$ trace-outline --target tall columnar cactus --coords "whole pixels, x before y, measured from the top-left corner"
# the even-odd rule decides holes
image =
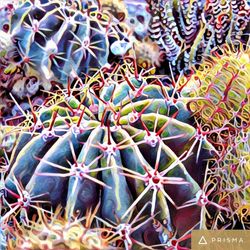
[[[122,246],[128,249],[138,249],[159,244],[171,244],[170,239],[176,231],[175,237],[179,237],[192,228],[199,225],[201,208],[200,195],[208,159],[212,157],[214,149],[195,128],[188,124],[190,115],[183,101],[174,99],[170,91],[156,78],[148,74],[145,70],[140,72],[132,66],[134,61],[127,57],[123,64],[100,70],[83,85],[75,85],[74,88],[53,93],[43,107],[27,115],[16,130],[21,132],[10,160],[9,172],[6,176],[5,186],[7,191],[5,202],[9,207],[0,219],[3,224],[11,220],[17,214],[21,223],[28,224],[33,214],[42,209],[45,213],[49,213],[49,207],[55,208],[59,206],[65,208],[68,218],[76,216],[82,217],[90,210],[101,204],[94,221],[105,229],[112,246]],[[192,211],[192,217],[184,216]],[[145,217],[141,222],[136,221]]]

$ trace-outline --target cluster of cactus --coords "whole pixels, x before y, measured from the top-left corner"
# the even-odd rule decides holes
[[[233,44],[237,41],[248,42],[250,21],[249,17],[250,9],[249,3],[245,0],[235,1],[237,0],[210,0],[206,1],[190,0],[148,0],[148,2],[152,18],[149,27],[150,38],[157,43],[160,48],[165,54],[166,60],[172,63],[173,70],[178,74],[183,68],[188,69],[191,65],[200,63],[205,55],[208,55],[213,48],[218,47],[225,43]]]
[[[27,225],[21,224],[15,219],[15,228],[8,227],[4,229],[13,236],[6,242],[6,246],[9,249],[63,249],[67,250],[70,249],[87,249],[85,250],[100,249],[107,250],[116,249],[111,247],[107,248],[109,244],[105,237],[103,237],[105,229],[101,230],[96,228],[90,228],[94,218],[96,211],[89,211],[84,219],[73,218],[69,219],[65,216],[63,216],[60,207],[52,214],[46,214],[42,211]]]
[[[140,25],[133,27],[129,20],[135,17],[140,24],[147,22],[146,5],[139,0],[142,12],[135,11],[136,4],[126,1],[49,0],[32,1],[28,0],[20,3],[14,10],[12,5],[2,11],[3,23],[9,23],[9,28],[0,32],[0,108],[9,108],[11,114],[1,111],[0,127],[0,248],[15,249],[152,249],[189,249],[191,245],[191,233],[193,229],[219,229],[238,228],[249,229],[250,204],[249,147],[249,89],[250,55],[246,37],[249,11],[246,1],[157,1],[147,1],[152,16],[149,30],[152,41],[143,39],[145,34]],[[164,68],[163,57],[164,53],[169,62],[169,75],[154,75],[158,71],[152,65]],[[129,6],[127,14],[122,6]],[[236,43],[236,39],[245,41]]]
[[[3,69],[1,71],[6,79],[1,85],[8,91],[10,91],[21,99],[36,94],[40,86],[45,90],[50,90],[54,82],[60,82],[60,84],[67,84],[68,78],[74,79],[76,75],[83,79],[87,75],[94,74],[98,69],[107,64],[110,56],[120,56],[125,54],[129,48],[129,42],[124,37],[118,26],[110,22],[110,17],[102,13],[94,1],[89,1],[88,4],[76,9],[74,4],[55,0],[42,4],[37,2],[25,1],[21,6],[17,7],[12,15],[11,20],[10,30],[3,35],[2,41],[7,42],[6,47],[13,46],[14,52],[6,54],[4,59],[6,63],[1,65]],[[6,48],[1,48],[2,51]]]
[[[21,102],[24,109],[28,108],[27,97],[39,96],[39,98],[44,100],[44,91],[50,91],[58,84],[66,86],[68,80],[72,80],[78,77],[85,80],[86,75],[91,75],[115,58],[124,55],[131,46],[122,29],[117,23],[111,22],[112,18],[108,15],[102,12],[95,1],[55,1],[24,1],[14,9],[13,5],[1,9],[0,22],[4,24],[7,28],[0,31],[0,98],[1,102],[0,107],[1,116],[13,116],[13,107],[15,104],[9,94],[10,91],[21,105]]]

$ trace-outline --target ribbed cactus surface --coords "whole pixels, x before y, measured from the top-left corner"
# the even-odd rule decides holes
[[[186,218],[184,223],[180,221],[180,213],[185,213],[185,208],[180,207],[190,200],[197,199],[205,172],[206,160],[212,156],[213,148],[206,140],[199,140],[199,136],[195,128],[188,124],[190,115],[183,101],[172,102],[169,89],[164,86],[159,79],[153,79],[151,75],[146,72],[139,72],[131,66],[132,61],[129,57],[122,65],[117,65],[111,68],[98,71],[94,79],[90,78],[83,86],[76,87],[69,92],[63,90],[53,94],[44,107],[34,111],[17,127],[17,131],[20,135],[10,160],[10,172],[6,179],[5,184],[8,191],[6,201],[16,205],[2,216],[2,222],[9,219],[14,213],[20,213],[20,220],[24,223],[28,222],[31,215],[42,208],[46,211],[51,206],[55,208],[59,206],[64,207],[69,218],[76,216],[81,217],[100,203],[97,220],[106,227],[108,222],[115,224],[117,230],[126,225],[130,228],[130,223],[138,212],[147,219],[134,230],[130,229],[125,235],[123,244],[127,249],[134,248],[132,242],[140,246],[144,245],[165,244],[176,227],[180,235],[198,223],[200,207],[198,203],[191,209],[193,216],[192,220]],[[163,231],[159,232],[153,228],[156,221],[162,225]],[[145,230],[152,231],[153,238],[145,234]],[[121,236],[118,232],[112,230],[111,234],[117,234]]]
[[[7,80],[6,87],[8,91],[12,91],[17,96],[22,99],[27,96],[31,96],[37,93],[39,86],[46,90],[50,90],[53,85],[57,82],[66,85],[69,79],[73,79],[78,75],[81,79],[85,79],[86,75],[92,75],[100,68],[109,63],[109,57],[122,56],[129,50],[131,46],[120,29],[118,24],[112,23],[110,18],[107,14],[103,14],[95,1],[91,1],[76,8],[75,4],[57,0],[51,1],[39,2],[25,1],[13,11],[11,16],[10,29],[8,33],[3,35],[0,48],[2,52],[6,51],[11,46],[15,52],[5,56],[6,64],[3,64],[3,72],[6,76]],[[18,69],[22,71],[18,79],[14,79],[13,75]]]

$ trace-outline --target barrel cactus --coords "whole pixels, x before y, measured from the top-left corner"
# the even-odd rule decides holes
[[[22,122],[14,131],[20,135],[10,158],[9,170],[6,175],[5,186],[7,194],[3,202],[9,206],[0,221],[5,224],[18,214],[18,222],[28,225],[33,215],[40,211],[47,213],[59,206],[65,209],[68,218],[81,218],[100,204],[94,220],[94,225],[102,225],[100,230],[106,232],[110,246],[120,246],[129,249],[138,249],[156,245],[167,244],[174,234],[178,237],[199,224],[201,207],[199,199],[208,159],[212,157],[214,149],[190,123],[190,115],[183,100],[175,100],[168,89],[157,79],[144,70],[140,71],[134,67],[132,58],[126,58],[124,62],[98,71],[94,78],[89,78],[85,85],[77,85],[69,90],[62,89],[51,94],[43,106],[26,114]],[[196,201],[190,206],[183,205],[190,201]],[[184,216],[191,212],[193,217]]]
[[[3,66],[3,72],[6,76],[5,87],[21,99],[36,94],[40,86],[45,90],[50,90],[55,82],[66,85],[69,79],[73,80],[77,76],[82,79],[87,75],[93,74],[100,68],[108,63],[111,57],[124,55],[130,47],[129,41],[125,39],[124,35],[117,24],[111,22],[111,18],[106,14],[102,13],[95,1],[89,1],[84,5],[84,0],[78,8],[73,4],[78,1],[59,1],[55,0],[38,2],[26,1],[15,9],[11,16],[10,29],[1,39],[1,51],[8,50],[4,58],[6,62]],[[9,47],[14,48],[14,53],[9,53]],[[12,76],[19,71],[18,78]]]

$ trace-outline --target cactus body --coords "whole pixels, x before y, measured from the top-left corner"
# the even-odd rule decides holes
[[[111,22],[111,18],[107,15],[102,13],[94,1],[91,4],[82,6],[81,10],[75,7],[62,1],[48,1],[44,3],[35,4],[30,1],[26,1],[16,8],[11,16],[10,31],[5,35],[6,39],[1,39],[1,51],[9,52],[10,46],[14,48],[15,53],[6,57],[8,64],[4,66],[4,73],[8,75],[9,81],[6,88],[21,99],[36,94],[40,85],[44,90],[49,90],[55,81],[66,86],[69,79],[73,79],[77,76],[84,80],[87,75],[93,75],[100,68],[107,64],[110,56],[123,56],[130,48],[129,42],[123,40],[124,36],[117,25]],[[17,70],[17,68],[21,68],[24,74],[14,81],[12,76]],[[34,78],[33,82],[26,82],[29,78]]]
[[[62,97],[60,102],[46,108],[42,108],[36,112],[37,120],[41,121],[42,129],[34,130],[34,134],[28,143],[19,151],[11,164],[11,169],[5,182],[7,189],[12,191],[8,194],[8,200],[15,200],[14,193],[18,193],[17,181],[22,186],[29,196],[30,202],[27,207],[32,204],[33,197],[41,197],[44,202],[48,202],[54,208],[60,206],[66,209],[68,217],[77,216],[81,217],[100,203],[98,214],[102,221],[107,221],[117,224],[118,228],[122,227],[141,210],[148,221],[134,233],[139,240],[139,244],[153,245],[167,242],[171,233],[177,228],[180,235],[199,221],[199,205],[193,206],[194,216],[192,221],[179,225],[178,219],[179,207],[197,196],[205,173],[206,162],[202,160],[210,157],[213,149],[209,143],[203,140],[198,143],[196,136],[196,129],[188,124],[190,118],[184,102],[180,101],[166,105],[169,95],[168,88],[164,87],[158,79],[156,83],[148,77],[136,76],[136,70],[130,67],[130,58],[123,64],[115,67],[105,73],[104,86],[98,86],[98,81],[89,80],[84,88],[76,91],[80,94],[81,103],[73,95]],[[153,231],[153,221],[150,216],[163,225],[164,232]],[[143,235],[144,230],[152,230],[153,238]],[[104,77],[104,73],[101,69],[95,79]],[[123,243],[130,245],[129,239],[133,234],[129,235]],[[21,139],[15,148],[21,148],[19,143],[23,143]],[[98,105],[98,110],[93,109],[93,105]],[[184,208],[179,211],[186,212]],[[172,218],[175,213],[176,217]]]

